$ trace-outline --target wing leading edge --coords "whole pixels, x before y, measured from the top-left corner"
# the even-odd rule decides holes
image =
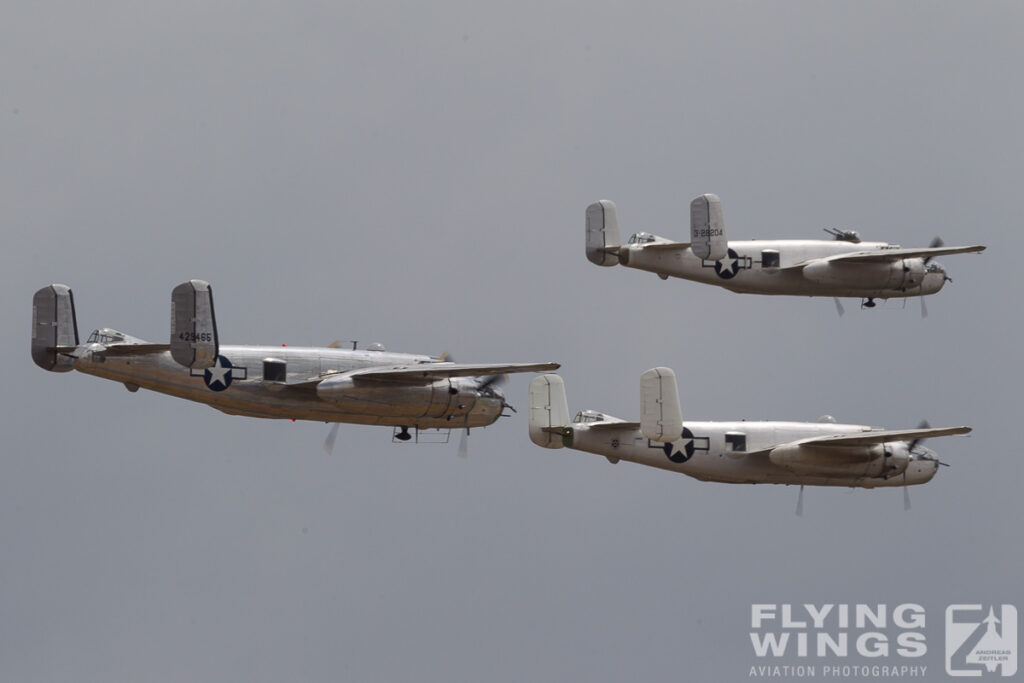
[[[803,261],[778,269],[781,271],[800,270],[809,264],[822,262],[833,263],[885,263],[910,258],[930,258],[941,255],[982,252],[987,247],[982,245],[974,245],[972,246],[921,248],[917,249],[903,248],[856,252],[823,258],[816,258]]]
[[[384,367],[380,366],[361,369],[343,373],[334,372],[294,382],[287,382],[289,387],[314,387],[324,379],[344,376],[358,382],[373,382],[395,384],[418,385],[428,384],[438,380],[456,377],[473,377],[517,373],[550,371],[561,367],[558,363],[475,364],[467,364],[444,362],[405,366]]]
[[[844,434],[813,438],[796,442],[798,445],[805,446],[828,447],[843,447],[868,445],[899,441],[906,441],[944,436],[966,434],[972,431],[972,427],[960,426],[957,427],[898,430],[884,430],[865,432],[854,434]]]
[[[552,363],[470,364],[441,362],[409,366],[399,366],[390,368],[374,367],[353,371],[346,374],[356,381],[368,381],[398,383],[427,383],[443,379],[457,377],[468,377],[529,372],[548,372],[559,368],[560,364]]]
[[[903,430],[874,430],[851,434],[839,434],[812,438],[779,444],[756,451],[750,451],[746,455],[767,455],[776,449],[797,446],[819,448],[835,448],[840,453],[839,449],[894,442],[954,435],[960,435],[970,433],[973,428],[964,426],[941,428],[923,428]]]
[[[982,245],[971,245],[973,246],[946,247],[885,249],[876,251],[869,251],[840,255],[826,259],[829,263],[856,262],[887,262],[909,258],[927,258],[951,254],[981,252],[987,248]]]

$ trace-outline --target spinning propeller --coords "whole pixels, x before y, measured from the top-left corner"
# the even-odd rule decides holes
[[[517,412],[515,408],[506,401],[498,386],[508,380],[508,374],[496,374],[472,378],[470,386],[472,390],[482,395],[502,400],[503,408],[507,407],[513,412]],[[323,444],[323,449],[328,455],[332,455],[340,424],[335,422],[331,427]],[[462,430],[458,451],[458,456],[463,459],[468,457],[468,438],[469,429],[457,427]],[[438,362],[455,362],[451,354],[445,350],[438,358]],[[328,348],[338,348],[340,344],[339,340],[331,343]]]
[[[936,236],[929,245],[929,248],[937,248],[941,247],[945,245],[944,241],[940,236]],[[933,257],[932,256],[928,256],[924,258],[924,264],[927,265]]]
[[[914,453],[915,448],[926,439],[923,437],[919,437],[906,442],[908,453],[913,457],[923,460],[934,461],[937,465],[948,466],[948,463],[944,463],[926,452]],[[904,511],[910,511],[911,505],[908,487],[906,481],[906,470],[903,474],[904,485],[903,487],[904,497]],[[918,426],[919,429],[928,429],[932,427],[927,420],[923,420]],[[941,246],[941,239],[937,238],[932,242],[934,246]],[[938,245],[934,242],[940,243]]]

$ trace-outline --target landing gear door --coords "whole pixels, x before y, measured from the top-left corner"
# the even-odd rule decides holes
[[[204,368],[212,366],[216,360],[219,348],[214,314],[212,290],[208,282],[198,280],[191,280],[178,285],[172,292],[170,350],[175,361],[184,366],[192,368]]]

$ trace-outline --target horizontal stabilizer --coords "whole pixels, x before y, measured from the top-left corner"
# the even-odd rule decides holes
[[[219,350],[213,303],[212,289],[207,282],[199,280],[190,280],[175,287],[172,292],[171,315],[170,352],[175,361],[188,368],[206,368],[212,366],[216,360]]]
[[[53,284],[37,291],[33,298],[31,353],[34,362],[41,368],[52,371],[65,372],[73,369],[73,359],[67,355],[77,347],[79,342],[73,295],[69,287],[62,284]]]
[[[636,431],[641,429],[641,423],[638,422],[613,419],[600,422],[590,422],[585,425],[588,430],[607,431],[615,430],[622,431]]]
[[[565,443],[563,438],[565,429],[571,430],[564,381],[560,376],[553,374],[545,374],[532,379],[529,386],[529,432],[531,440],[537,445],[547,448],[561,448]]]
[[[854,263],[889,262],[909,258],[930,258],[938,256],[952,254],[981,252],[987,247],[980,245],[972,246],[923,248],[915,249],[911,248],[885,249],[881,250],[860,252],[836,256],[826,259],[829,263]]]
[[[661,242],[659,243],[649,243],[643,245],[643,251],[681,251],[691,247],[691,243],[679,242]]]
[[[346,373],[350,377],[357,381],[370,381],[409,384],[428,384],[437,380],[458,377],[470,377],[529,372],[541,372],[554,370],[560,367],[559,363],[507,364],[470,364],[439,362],[411,366],[381,367],[373,367]]]
[[[937,437],[966,434],[972,431],[971,427],[962,426],[958,427],[914,429],[904,430],[881,430],[849,434],[836,435],[809,439],[797,442],[802,446],[829,447],[840,447],[859,446]]]
[[[107,346],[104,355],[110,357],[139,356],[165,352],[170,350],[170,344],[142,343],[144,344],[116,344]]]
[[[671,442],[679,438],[682,432],[682,418],[675,374],[669,367],[657,367],[644,372],[641,377],[641,431],[646,438],[658,442]]]

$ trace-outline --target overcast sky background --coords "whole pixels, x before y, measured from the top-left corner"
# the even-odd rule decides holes
[[[0,22],[0,299],[8,374],[2,388],[3,473],[0,477],[0,679],[24,681],[203,680],[308,681],[741,680],[754,662],[749,636],[751,602],[917,602],[929,609],[929,654],[918,662],[942,671],[942,611],[952,602],[1024,603],[1020,481],[1021,193],[1024,181],[1022,6],[1015,3],[514,3],[503,8],[472,3],[130,3],[64,7],[12,2]],[[393,445],[389,429],[342,425],[333,457],[322,453],[327,425],[254,420],[82,375],[44,373],[29,360],[30,298],[37,288],[59,281],[75,289],[80,334],[107,325],[156,342],[167,339],[170,289],[189,277],[212,282],[223,343],[326,344],[337,338],[383,342],[390,350],[455,355],[460,362],[560,361],[572,411],[589,407],[630,419],[639,416],[639,374],[658,364],[676,369],[686,419],[836,419],[892,427],[972,425],[974,435],[928,442],[952,466],[912,493],[914,509],[904,514],[900,490],[807,489],[804,517],[795,517],[796,488],[713,484],[574,451],[537,449],[526,436],[526,377],[513,378],[505,392],[521,413],[471,435],[469,460],[456,458],[457,445]],[[720,194],[729,238],[816,238],[824,227],[858,229],[863,237],[922,247],[939,234],[950,244],[987,244],[986,253],[943,258],[955,282],[929,301],[925,320],[916,300],[838,316],[830,299],[762,298],[585,261],[583,209],[599,197],[617,201],[622,229],[687,239],[689,199],[705,191]]]

